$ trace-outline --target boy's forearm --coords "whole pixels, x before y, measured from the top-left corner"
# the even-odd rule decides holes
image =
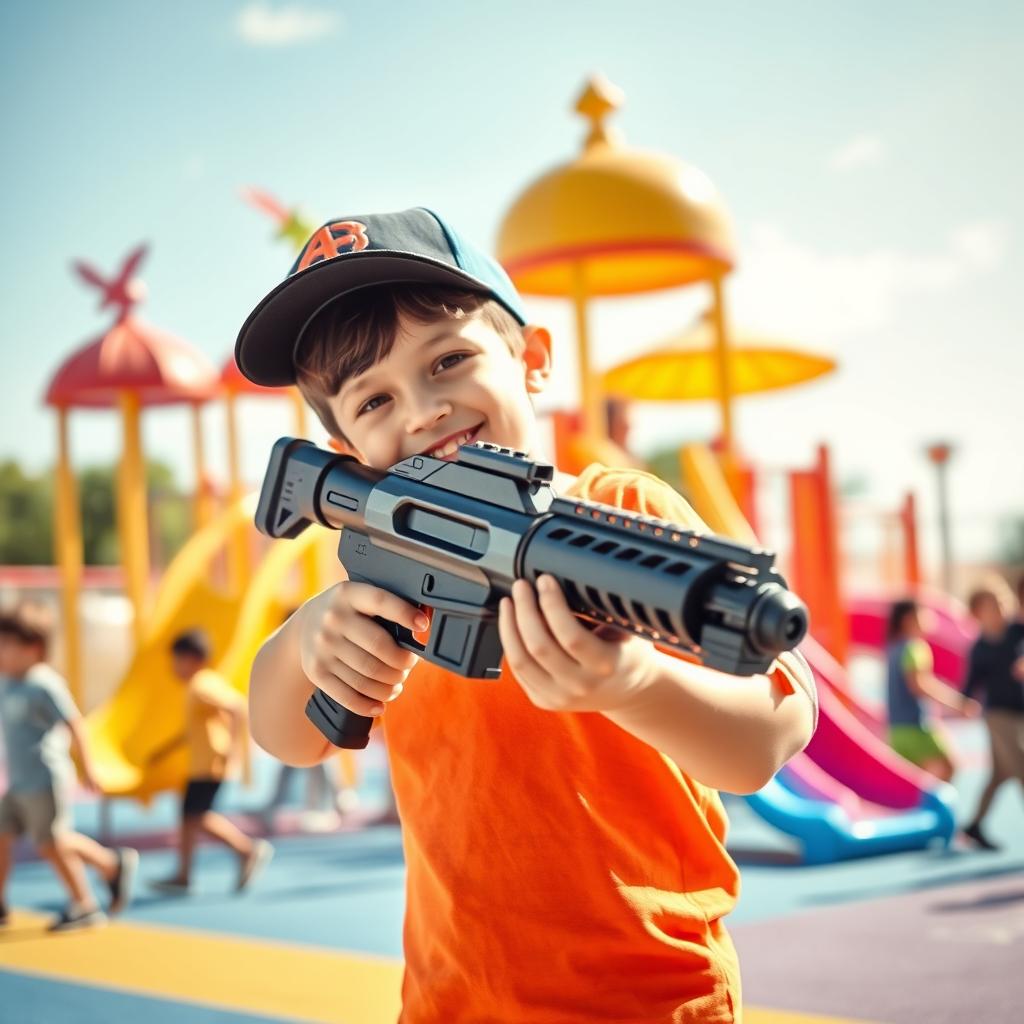
[[[333,748],[305,716],[305,706],[314,688],[301,668],[300,635],[303,617],[319,597],[306,603],[265,642],[254,659],[250,680],[249,703],[250,730],[255,741],[265,750],[287,764],[301,766],[317,765]]]
[[[919,676],[919,683],[922,694],[939,704],[951,710],[958,711],[963,708],[965,701],[964,695],[930,675]]]
[[[67,723],[70,736],[70,744],[72,751],[77,758],[84,774],[88,776],[92,774],[92,763],[90,751],[84,736],[81,718]]]
[[[791,757],[806,746],[813,731],[814,712],[810,697],[798,685],[793,693],[783,695],[768,676],[732,677],[658,652],[652,681],[623,708],[605,713],[616,724],[673,760],[684,772],[705,785],[730,792],[749,793],[758,790]],[[794,659],[788,663],[792,673],[807,673],[804,664]]]

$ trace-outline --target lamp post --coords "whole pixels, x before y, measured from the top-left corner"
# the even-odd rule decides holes
[[[952,553],[947,469],[953,450],[952,445],[946,442],[937,442],[928,446],[926,450],[927,456],[936,469],[938,495],[942,584],[944,590],[948,593],[952,593]]]

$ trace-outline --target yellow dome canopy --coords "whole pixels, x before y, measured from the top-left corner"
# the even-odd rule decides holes
[[[522,293],[552,296],[571,296],[580,286],[575,277],[579,264],[585,265],[585,293],[594,296],[620,295],[682,285],[719,277],[733,267],[734,253],[730,218],[713,184],[701,171],[670,156],[631,149],[620,144],[603,120],[622,103],[622,92],[601,78],[591,79],[575,108],[591,121],[591,130],[580,157],[543,175],[521,194],[507,213],[500,228],[496,254]]]
[[[722,398],[722,386],[714,326],[706,314],[692,327],[666,340],[655,348],[614,367],[603,375],[603,387],[607,394],[643,401],[690,401]],[[795,349],[779,340],[740,334],[726,350],[728,386],[731,396],[747,395],[788,388],[832,372],[836,367],[836,361],[827,356]]]

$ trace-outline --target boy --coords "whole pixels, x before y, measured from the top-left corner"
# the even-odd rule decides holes
[[[0,617],[0,709],[7,760],[8,790],[0,802],[0,926],[9,923],[4,895],[15,836],[25,832],[54,870],[69,895],[69,903],[48,930],[58,932],[101,925],[107,917],[98,906],[84,870],[84,863],[93,867],[106,881],[110,894],[109,912],[116,915],[129,905],[139,860],[138,852],[130,848],[109,849],[71,829],[69,808],[75,769],[69,755],[69,737],[80,765],[85,785],[94,792],[100,789],[84,736],[81,717],[60,675],[45,662],[52,626],[50,615],[44,607],[25,603]]]
[[[970,651],[963,700],[968,701],[977,690],[984,695],[984,718],[989,733],[991,753],[991,774],[973,817],[963,834],[981,849],[998,850],[980,828],[997,791],[1006,780],[1014,778],[1024,787],[1024,622],[1009,620],[998,594],[990,588],[979,588],[970,595],[968,603],[969,611],[979,624],[980,634]]]
[[[938,704],[965,717],[978,717],[982,709],[977,701],[964,699],[961,693],[939,681],[933,674],[932,651],[924,637],[923,612],[914,599],[902,599],[891,606],[887,628],[886,662],[887,666],[887,694],[890,746],[904,758],[944,782],[950,782],[957,770],[941,731],[927,716],[924,707],[924,697]]]
[[[209,640],[201,630],[191,630],[178,635],[171,644],[170,652],[174,674],[187,685],[185,717],[185,734],[189,752],[189,776],[182,802],[178,871],[169,878],[150,882],[153,889],[178,894],[187,893],[190,886],[194,850],[199,834],[202,830],[235,852],[240,860],[236,891],[244,890],[273,857],[273,847],[263,839],[253,840],[224,816],[212,810],[219,789],[240,751],[245,701],[220,675],[209,667],[211,652]]]
[[[741,1013],[738,965],[722,919],[736,901],[739,874],[724,849],[725,817],[715,788],[754,791],[811,738],[816,707],[809,673],[797,657],[767,676],[733,678],[671,656],[635,637],[583,628],[552,578],[540,579],[537,591],[521,580],[500,608],[499,626],[507,664],[496,682],[463,680],[398,647],[374,615],[423,630],[421,610],[378,588],[345,580],[307,602],[263,645],[253,664],[250,698],[252,732],[260,744],[288,763],[311,764],[328,755],[329,747],[303,714],[314,685],[361,715],[384,715],[408,869],[402,1022],[515,1021],[734,1021]],[[251,314],[239,336],[235,355],[245,376],[267,385],[297,384],[337,444],[374,468],[385,468],[415,453],[451,459],[460,443],[488,441],[539,456],[533,401],[551,374],[548,331],[527,323],[512,284],[498,265],[462,241],[446,223],[425,209],[331,221],[312,237],[287,278]],[[685,501],[649,474],[593,465],[575,480],[560,473],[557,491],[698,525]]]

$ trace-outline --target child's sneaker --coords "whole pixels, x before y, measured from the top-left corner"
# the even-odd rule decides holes
[[[258,839],[254,841],[252,850],[242,863],[236,887],[237,892],[243,891],[253,880],[272,860],[274,853],[274,847],[264,839]]]
[[[975,824],[963,829],[963,833],[971,842],[982,850],[991,851],[997,851],[1001,848],[989,839],[981,830],[980,825]]]
[[[115,876],[109,883],[111,899],[108,909],[108,913],[114,915],[121,913],[132,901],[134,887],[139,865],[139,852],[133,848],[121,847],[115,851],[118,858],[118,866]]]
[[[184,896],[189,893],[190,886],[187,881],[183,881],[176,877],[164,879],[156,879],[148,881],[148,887],[155,891],[171,895],[177,895]]]
[[[47,928],[48,932],[61,932],[95,927],[107,923],[107,915],[97,907],[84,908],[76,904],[69,904],[62,912],[60,916]]]

